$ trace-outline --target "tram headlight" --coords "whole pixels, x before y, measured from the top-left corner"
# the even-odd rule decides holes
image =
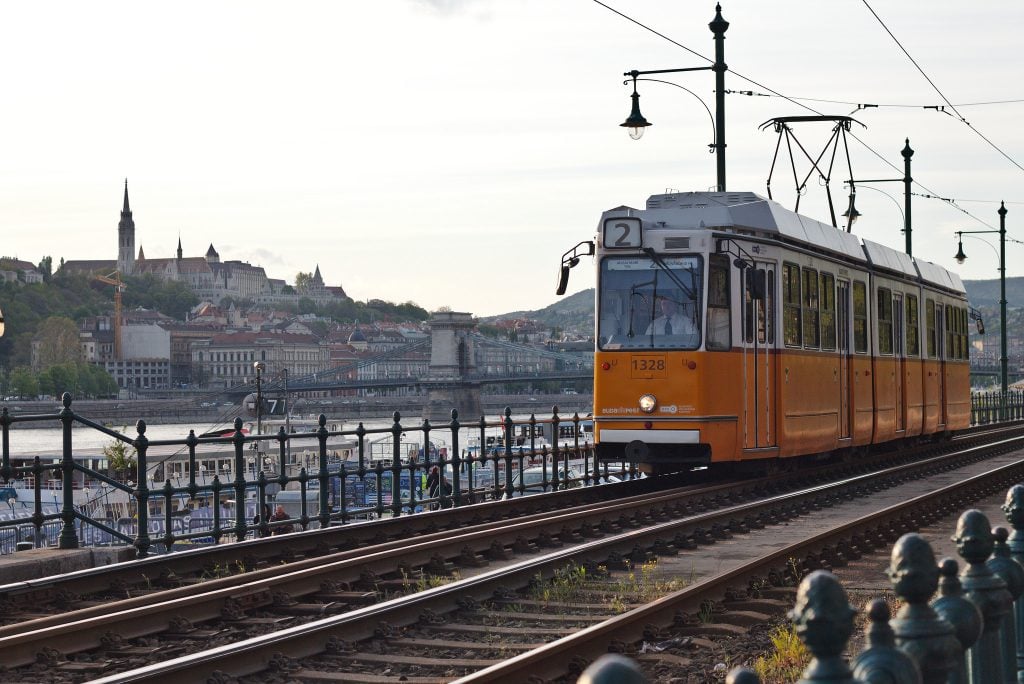
[[[657,405],[657,401],[654,395],[650,394],[644,394],[639,399],[639,407],[642,412],[647,413],[653,413]]]

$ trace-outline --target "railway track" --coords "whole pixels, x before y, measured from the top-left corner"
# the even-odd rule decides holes
[[[192,585],[233,575],[325,557],[332,553],[369,548],[390,541],[398,541],[479,524],[494,523],[633,496],[642,496],[673,487],[683,501],[693,501],[696,506],[710,506],[746,495],[752,484],[745,481],[716,484],[691,473],[686,478],[670,476],[600,486],[578,487],[545,495],[521,497],[408,516],[307,531],[303,533],[204,547],[61,575],[0,585],[0,631],[4,624],[18,625],[32,619],[88,608],[90,604],[107,603],[183,585]],[[839,468],[832,466],[794,473],[783,473],[756,483],[763,487],[794,488],[816,478],[843,477],[845,473],[856,472],[920,458],[942,447],[933,445],[900,452],[879,454]],[[1009,431],[1024,429],[1013,425],[1004,428],[978,427],[957,437],[954,443],[975,443]]]
[[[277,568],[268,568],[137,598],[1,628],[0,658],[21,681],[56,681],[52,677],[98,676],[120,671],[107,681],[191,680],[203,669],[242,674],[276,667],[282,672],[308,667],[294,662],[325,650],[332,660],[353,661],[375,678],[372,658],[353,658],[364,651],[349,644],[373,638],[383,630],[390,639],[425,620],[427,625],[470,610],[458,640],[443,626],[411,643],[412,649],[465,649],[477,654],[479,663],[456,666],[450,654],[442,658],[449,669],[429,681],[448,680],[489,666],[526,647],[522,643],[478,649],[448,645],[503,631],[487,620],[512,620],[509,631],[553,638],[569,633],[588,633],[590,624],[652,597],[625,590],[618,576],[679,552],[861,497],[927,473],[935,473],[985,457],[981,447],[967,447],[955,454],[887,468],[885,472],[862,475],[775,496],[753,483],[639,495],[608,504],[586,505],[552,514],[538,514],[512,522],[494,522],[312,559]],[[539,618],[534,610],[551,594],[508,594],[508,588],[529,586],[544,577],[581,577],[598,583],[586,589],[598,600],[570,602],[587,607],[585,616],[568,616],[569,606],[556,606],[557,619]],[[846,558],[871,541],[858,540],[830,549],[824,558]],[[411,654],[409,662],[390,661],[390,668],[434,671],[423,663],[432,657]],[[207,647],[212,643],[223,646],[156,665],[138,665]],[[284,655],[266,663],[256,652],[268,656],[277,649]],[[1003,449],[1018,445],[1016,440],[1004,440]],[[54,643],[62,645],[59,653],[47,649]],[[601,580],[619,590],[601,589]],[[537,626],[544,622],[562,623],[554,627]]]

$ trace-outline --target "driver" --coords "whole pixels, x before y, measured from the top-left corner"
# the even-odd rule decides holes
[[[696,329],[689,317],[684,315],[682,306],[679,301],[679,295],[676,291],[665,295],[658,295],[657,300],[662,314],[651,322],[646,331],[645,335],[693,335],[697,333]]]

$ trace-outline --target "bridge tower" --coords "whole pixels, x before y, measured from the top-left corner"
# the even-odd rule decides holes
[[[457,408],[461,422],[479,419],[482,412],[480,384],[469,379],[475,372],[475,351],[471,334],[476,327],[471,313],[445,311],[434,312],[429,322],[431,330],[431,359],[427,377],[422,382],[428,393],[428,398],[422,414],[433,422],[450,420],[450,409]]]

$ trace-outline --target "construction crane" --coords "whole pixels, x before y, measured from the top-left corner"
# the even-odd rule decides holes
[[[114,286],[114,327],[113,331],[114,343],[114,352],[115,360],[122,360],[122,292],[126,289],[126,285],[121,281],[119,271],[115,271],[105,276],[96,274],[92,277],[97,281]]]

